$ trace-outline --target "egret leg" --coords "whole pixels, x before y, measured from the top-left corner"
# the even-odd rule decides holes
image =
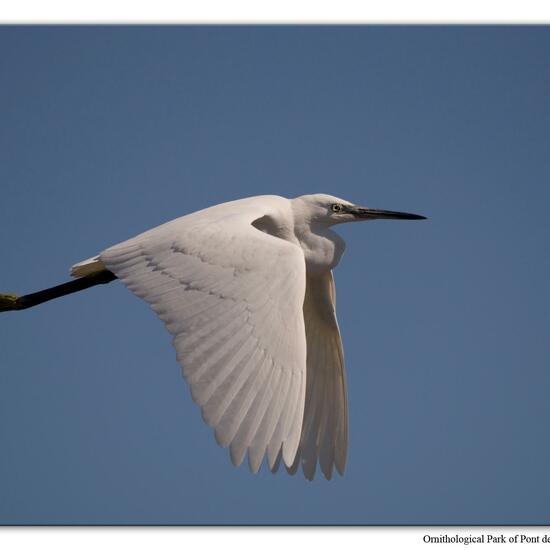
[[[21,310],[29,308],[50,300],[76,292],[101,284],[109,283],[117,278],[115,274],[107,270],[103,270],[56,286],[33,293],[25,295],[5,294],[0,294],[0,312]]]

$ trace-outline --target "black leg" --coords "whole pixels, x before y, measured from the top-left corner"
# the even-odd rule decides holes
[[[56,298],[80,291],[96,285],[109,283],[117,278],[113,273],[107,270],[82,277],[57,286],[33,293],[21,296],[9,294],[0,294],[0,312],[26,309]]]

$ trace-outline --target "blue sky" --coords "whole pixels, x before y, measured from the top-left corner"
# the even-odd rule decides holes
[[[70,265],[160,223],[210,205],[250,195],[330,193],[367,206],[420,213],[430,217],[427,222],[379,222],[338,227],[349,246],[336,273],[339,319],[346,353],[350,410],[350,449],[346,474],[331,481],[235,469],[200,417],[180,374],[168,333],[145,304],[116,282],[21,312],[0,315],[0,523],[351,524],[548,523],[550,516],[549,294],[550,56],[550,30],[546,27],[89,27],[0,27],[0,204],[1,290],[25,293],[66,281]]]

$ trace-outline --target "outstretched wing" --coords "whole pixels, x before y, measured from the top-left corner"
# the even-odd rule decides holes
[[[301,464],[305,477],[313,480],[318,460],[321,471],[327,479],[331,479],[334,465],[341,475],[344,471],[346,462],[348,442],[348,410],[346,381],[343,352],[335,309],[335,289],[332,271],[318,276],[308,276],[305,299],[303,308],[307,340],[307,377],[305,410],[300,445],[293,465],[287,469],[291,474],[295,473]]]
[[[267,451],[270,469],[281,452],[285,464],[292,465],[299,444],[304,410],[306,378],[306,341],[302,307],[305,293],[305,264],[302,250],[294,244],[261,232],[250,224],[255,220],[272,212],[265,210],[265,200],[244,199],[180,218],[106,250],[100,256],[101,261],[133,292],[148,303],[171,332],[178,359],[195,401],[201,407],[204,420],[215,429],[216,440],[223,447],[229,446],[232,463],[240,465],[247,451],[250,470],[257,472]],[[285,207],[273,197],[275,208]]]

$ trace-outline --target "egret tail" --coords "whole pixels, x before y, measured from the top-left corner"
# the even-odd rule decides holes
[[[104,270],[100,271],[81,277],[72,281],[33,293],[25,295],[4,294],[0,294],[0,312],[20,310],[29,308],[50,300],[83,290],[99,284],[105,284],[111,282],[117,278],[115,274],[105,268]]]

